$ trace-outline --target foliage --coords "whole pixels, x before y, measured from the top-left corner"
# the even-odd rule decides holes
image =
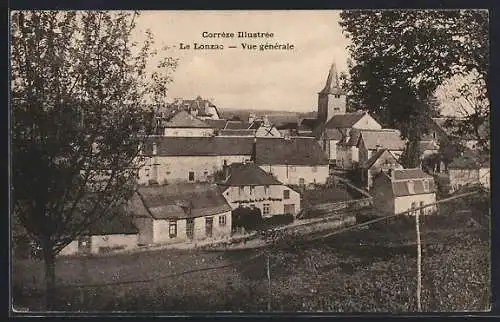
[[[248,232],[257,230],[261,228],[263,224],[263,220],[261,212],[259,208],[255,207],[250,207],[240,206],[232,211],[232,223],[233,229],[239,227],[243,227]]]
[[[272,217],[264,218],[263,219],[263,229],[267,229],[280,226],[287,225],[293,223],[295,217],[291,214],[285,214],[281,215],[273,215]]]
[[[130,12],[20,11],[12,14],[11,36],[11,82],[13,183],[12,198],[15,213],[30,236],[42,247],[46,264],[47,288],[54,287],[54,256],[73,240],[86,233],[97,218],[116,215],[133,190],[138,169],[142,161],[138,154],[140,145],[154,126],[154,110],[143,110],[148,100],[156,103],[165,98],[167,85],[170,81],[170,73],[176,61],[163,58],[151,74],[146,72],[149,60],[153,57],[153,35],[148,34],[143,45],[139,46],[131,40],[131,36],[138,13]]]
[[[413,167],[418,165],[418,140],[425,131],[425,118],[434,113],[435,107],[433,94],[442,83],[454,75],[475,71],[487,85],[488,61],[488,11],[474,10],[347,10],[341,13],[341,26],[351,42],[349,46],[350,57],[349,75],[350,101],[359,108],[371,111],[387,127],[400,129],[403,137],[409,139],[406,151],[402,159],[405,167]]]

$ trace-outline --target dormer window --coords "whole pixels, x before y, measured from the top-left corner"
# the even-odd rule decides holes
[[[430,189],[429,180],[425,179],[423,182],[424,191],[427,192],[429,192]]]
[[[415,194],[414,186],[414,182],[411,180],[409,181],[408,181],[407,185],[409,194]]]
[[[155,143],[153,143],[152,148],[152,153],[153,155],[157,155],[158,151],[157,150],[157,144]]]

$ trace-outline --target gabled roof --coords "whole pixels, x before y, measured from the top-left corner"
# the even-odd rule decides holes
[[[376,151],[371,157],[362,164],[361,163],[361,168],[368,169],[369,169],[374,165],[376,161],[382,157],[382,155],[386,155],[387,157],[392,158],[394,162],[398,163],[398,161],[394,155],[389,151],[386,149],[382,149],[377,151]]]
[[[231,211],[231,207],[227,203],[217,186],[213,184],[202,184],[182,183],[184,184],[142,187],[138,189],[129,203],[128,211],[135,217],[151,217],[155,219],[169,219],[192,218],[196,217],[216,215],[224,212]]]
[[[144,148],[145,155],[152,155],[152,144],[154,141],[157,145],[158,156],[203,156],[246,155],[250,155],[252,150],[253,137],[231,137],[216,136],[212,137],[157,137],[151,138]]]
[[[398,197],[422,194],[435,193],[437,188],[432,176],[428,175],[419,168],[412,169],[398,169],[392,170],[392,175],[389,175],[384,172],[379,173],[377,176],[382,176],[391,186],[394,197]],[[426,191],[426,185],[428,189]]]
[[[420,168],[413,168],[411,169],[399,169],[393,170],[393,176],[394,180],[405,180],[422,179],[426,178],[430,179],[434,178],[430,175],[426,173]]]
[[[360,136],[358,141],[358,145],[362,139],[366,148],[370,150],[374,150],[380,148],[385,148],[389,150],[404,150],[405,146],[405,143],[402,139],[399,131],[392,129],[382,129],[380,130],[360,130]]]
[[[210,128],[211,126],[205,122],[197,118],[186,111],[182,110],[176,114],[166,123],[166,127],[171,128]]]
[[[208,124],[211,127],[215,129],[222,129],[225,127],[227,120],[221,119],[216,120],[208,119],[203,121]]]
[[[250,125],[250,123],[241,121],[227,121],[226,125],[224,128],[224,129],[233,130],[240,130],[249,129]]]
[[[358,112],[347,113],[343,114],[339,114],[332,116],[332,118],[325,124],[325,128],[350,128],[353,126],[366,115],[370,115],[366,112],[362,112],[358,111]]]
[[[232,163],[229,167],[229,177],[221,184],[225,186],[249,186],[272,185],[282,185],[282,183],[275,178],[270,174],[266,172],[259,167],[253,163]]]
[[[170,104],[171,108],[181,109],[186,110],[197,110],[199,115],[208,116],[212,116],[206,109],[206,107],[210,107],[215,108],[216,113],[218,118],[220,118],[220,114],[218,110],[214,104],[208,100],[202,98],[199,96],[194,99],[178,99],[174,102]]]
[[[298,137],[294,137],[292,138],[269,138],[257,140],[256,149],[256,155],[257,157],[256,164],[261,164],[265,165],[269,164],[273,165],[303,165],[307,166],[328,165],[328,159],[318,143],[314,138]]]

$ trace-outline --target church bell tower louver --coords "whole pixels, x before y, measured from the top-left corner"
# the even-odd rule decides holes
[[[333,63],[330,68],[326,82],[324,87],[318,94],[318,119],[323,122],[328,122],[332,116],[339,114],[346,114],[346,94],[342,89],[340,85],[339,78],[336,67],[335,63]]]

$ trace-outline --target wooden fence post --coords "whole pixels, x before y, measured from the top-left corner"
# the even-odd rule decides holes
[[[268,288],[268,303],[267,307],[268,311],[271,311],[271,307],[272,291],[271,286],[270,267],[270,257],[268,253],[266,262],[267,270]]]
[[[421,313],[421,291],[422,287],[421,282],[421,242],[420,235],[419,218],[419,214],[420,210],[416,210],[418,211],[415,211],[416,233],[417,243],[417,287],[416,291],[417,303],[417,311]]]

